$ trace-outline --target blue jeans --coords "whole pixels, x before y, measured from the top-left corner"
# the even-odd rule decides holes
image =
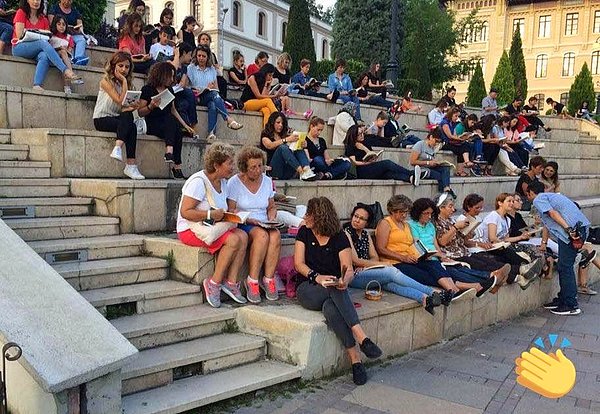
[[[178,112],[184,121],[189,125],[195,125],[198,123],[198,119],[196,109],[196,99],[191,89],[192,88],[185,88],[175,95],[175,105]]]
[[[333,179],[339,179],[343,178],[345,174],[349,171],[351,167],[351,163],[348,161],[340,159],[334,159],[332,165],[327,165],[323,156],[317,156],[311,161],[310,166],[313,167],[315,172],[330,173],[333,177]]]
[[[208,91],[201,94],[199,98],[199,104],[208,108],[208,131],[214,133],[216,130],[217,120],[217,116],[219,113],[222,117],[226,121],[229,115],[224,105],[224,102],[217,91]]]
[[[75,44],[75,48],[73,57],[75,58],[86,57],[86,53],[85,52],[87,44],[87,42],[84,36],[80,34],[74,34],[76,35],[72,35],[73,40]]]
[[[342,101],[342,103],[353,102],[356,104],[356,108],[355,117],[357,120],[361,120],[360,105],[360,100],[355,96],[344,95],[340,95],[338,99]]]
[[[383,268],[372,269],[360,271],[356,274],[349,286],[356,288],[365,289],[370,281],[374,280],[380,283],[382,288],[397,295],[409,298],[421,303],[424,295],[428,296],[433,293],[433,289],[420,283],[406,275],[396,268],[392,266],[387,266]],[[372,287],[376,287],[375,284],[371,284]]]
[[[13,26],[10,24],[6,22],[2,21],[0,21],[0,41],[2,41],[6,44],[8,44],[11,42],[13,31]]]
[[[271,158],[270,165],[272,169],[271,172],[271,177],[283,180],[291,179],[296,173],[298,167],[305,167],[309,165],[309,162],[304,150],[292,151],[288,145],[284,144],[277,147]]]
[[[480,283],[484,281],[490,277],[490,272],[483,271],[461,266],[447,266],[447,272],[453,280],[466,283]]]
[[[363,101],[363,103],[371,105],[381,106],[390,109],[393,104],[393,102],[391,102],[385,99],[380,95],[370,96],[366,101]]]
[[[33,86],[42,86],[48,71],[51,64],[57,68],[62,74],[68,69],[61,58],[48,41],[40,40],[29,42],[22,42],[12,47],[12,55],[29,59],[36,59],[37,63],[35,72]]]
[[[479,157],[484,158],[483,143],[483,141],[479,138],[474,138],[472,144],[472,150],[473,158]]]
[[[406,182],[410,182],[410,177],[413,173],[390,160],[382,160],[367,165],[357,166],[356,168],[357,174],[357,178],[362,179],[392,179]]]
[[[437,180],[438,184],[438,191],[443,192],[445,189],[450,187],[450,167],[440,166],[435,167],[428,167],[428,173],[426,177]]]
[[[574,270],[575,261],[578,251],[572,247],[570,243],[566,243],[559,239],[557,239],[558,245],[558,269],[560,290],[558,294],[559,303],[571,308],[578,308],[577,295],[577,287],[576,276]],[[584,241],[587,237],[587,229],[583,234]]]

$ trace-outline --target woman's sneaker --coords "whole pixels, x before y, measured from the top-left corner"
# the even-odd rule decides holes
[[[210,278],[207,278],[202,281],[206,300],[211,306],[218,309],[221,305],[220,295],[221,291],[221,285],[213,283]]]
[[[129,165],[129,164],[125,166],[124,170],[124,174],[130,178],[136,180],[143,180],[146,178],[139,171],[137,165]]]
[[[110,155],[110,157],[117,160],[122,162],[124,161],[122,153],[122,148],[118,146],[115,146],[112,151]]]
[[[361,350],[368,358],[373,359],[379,358],[383,353],[381,349],[367,337],[363,341],[360,345]]]
[[[247,303],[247,299],[242,295],[240,288],[240,283],[232,283],[226,280],[221,286],[221,291],[228,295],[232,299],[238,303],[243,304]]]
[[[275,280],[276,279],[272,278],[263,277],[261,282],[260,283],[260,288],[262,288],[265,293],[266,298],[271,301],[275,301],[279,299],[278,293],[276,285]]]
[[[581,312],[580,308],[576,307],[569,307],[565,305],[561,305],[556,308],[550,310],[553,314],[565,316],[568,316],[579,315]]]
[[[586,295],[597,295],[597,291],[593,290],[593,289],[586,285],[580,285],[582,286],[578,286],[577,291],[578,293]]]
[[[253,304],[257,304],[261,302],[260,289],[258,281],[254,282],[248,282],[248,280],[245,280],[246,294],[247,300]]]
[[[301,180],[306,181],[314,181],[317,179],[317,175],[310,169],[306,169],[301,173],[300,178]]]

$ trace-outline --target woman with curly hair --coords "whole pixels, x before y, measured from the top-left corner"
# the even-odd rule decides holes
[[[296,240],[294,254],[295,268],[304,279],[297,288],[297,297],[302,307],[311,310],[323,312],[328,327],[333,330],[344,346],[352,364],[353,380],[356,385],[364,385],[367,380],[366,370],[355,345],[358,341],[361,351],[369,358],[379,358],[382,354],[381,349],[368,338],[362,327],[347,288],[354,275],[350,242],[341,228],[339,218],[331,201],[325,197],[317,197],[309,200],[307,204],[307,211],[304,218],[306,224],[300,228]]]
[[[144,24],[142,18],[139,14],[134,12],[129,15],[121,32],[118,44],[119,50],[129,53],[131,55],[134,66],[134,72],[146,74],[151,66],[154,64],[150,54],[146,53],[146,44],[142,30]]]

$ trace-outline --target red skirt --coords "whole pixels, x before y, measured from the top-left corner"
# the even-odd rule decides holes
[[[207,249],[209,253],[214,255],[223,245],[227,239],[234,229],[232,229],[226,232],[210,245],[208,245],[203,241],[196,236],[190,229],[180,232],[179,231],[178,236],[179,240],[186,245],[197,247],[201,247]]]

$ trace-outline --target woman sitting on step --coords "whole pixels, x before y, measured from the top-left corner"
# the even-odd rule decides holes
[[[210,254],[220,253],[216,256],[213,276],[204,279],[203,284],[206,300],[212,307],[220,307],[221,303],[221,290],[238,303],[246,303],[246,298],[241,294],[240,285],[237,279],[245,259],[248,239],[246,232],[235,227],[226,231],[212,243],[208,244],[199,238],[191,228],[194,223],[212,222],[214,224],[222,221],[228,208],[227,201],[227,181],[233,174],[235,152],[231,145],[214,142],[206,151],[204,157],[204,169],[192,175],[184,184],[182,190],[182,197],[178,209],[177,228],[178,238],[186,245],[205,248]]]
[[[300,228],[296,240],[294,252],[295,269],[303,280],[297,288],[297,297],[301,306],[309,310],[320,311],[324,314],[327,326],[333,330],[342,343],[352,364],[353,380],[356,385],[364,385],[367,380],[367,374],[356,346],[358,341],[361,351],[369,358],[379,358],[382,354],[381,349],[369,339],[363,329],[347,288],[354,275],[350,242],[341,228],[339,218],[331,201],[325,197],[318,197],[308,200],[305,218],[305,225]]]
[[[67,67],[57,52],[50,44],[47,40],[19,41],[25,34],[27,29],[45,31],[50,35],[50,24],[47,18],[43,13],[41,0],[21,0],[19,7],[13,19],[14,27],[12,42],[12,55],[28,59],[34,59],[37,61],[35,73],[33,81],[33,89],[38,90],[43,90],[42,86],[47,74],[50,65],[55,66],[63,75],[65,82],[81,81],[80,77]]]
[[[279,98],[284,91],[280,88],[277,93],[270,93],[271,84],[275,68],[272,64],[267,63],[262,66],[258,72],[248,77],[246,86],[244,88],[240,99],[244,104],[244,110],[249,111],[258,111],[262,113],[263,117],[263,127],[267,123],[271,113],[278,112],[272,98]]]
[[[132,57],[132,60],[134,64],[133,72],[146,74],[155,62],[152,60],[151,55],[146,52],[146,44],[142,30],[144,24],[142,18],[139,14],[134,12],[127,17],[123,29],[121,30],[118,45],[119,50],[129,53]]]
[[[281,246],[280,232],[277,227],[268,228],[267,223],[276,221],[277,209],[274,200],[273,181],[263,173],[267,155],[264,152],[253,146],[244,146],[237,155],[238,174],[229,179],[227,200],[229,212],[247,212],[251,213],[243,224],[237,226],[248,234],[249,243],[249,265],[248,276],[245,282],[248,302],[256,304],[261,302],[260,289],[264,290],[267,300],[273,301],[278,299],[278,292],[275,282],[275,271],[279,258]],[[259,283],[259,276],[264,269],[264,276]]]
[[[330,180],[345,179],[351,167],[350,161],[337,158],[335,159],[331,158],[327,150],[327,145],[325,139],[319,136],[324,131],[325,121],[319,117],[313,116],[309,122],[309,129],[306,136],[306,147],[305,151],[310,162],[310,166],[318,176],[318,179]]]
[[[139,172],[136,162],[136,153],[137,131],[132,112],[139,108],[139,100],[127,105],[122,105],[128,90],[133,90],[132,75],[133,65],[130,54],[123,52],[116,52],[106,64],[104,76],[100,82],[98,95],[93,115],[94,126],[97,130],[107,132],[115,132],[117,136],[116,144],[109,156],[123,163],[122,145],[126,146],[126,163],[124,174],[132,179],[140,180],[146,178]]]

